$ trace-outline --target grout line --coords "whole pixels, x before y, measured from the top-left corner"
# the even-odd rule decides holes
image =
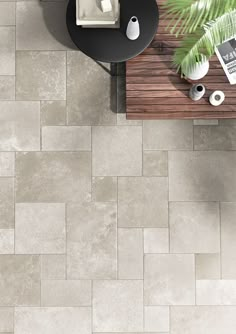
[[[221,211],[221,202],[219,202],[219,221],[220,237],[220,254],[219,252],[220,260],[220,279],[223,279],[222,266],[222,226]]]
[[[65,203],[65,227],[66,231],[64,232],[66,232],[65,241],[66,245],[65,243],[65,280],[69,279],[68,278],[67,261],[67,252],[68,238],[67,233],[68,235],[68,221],[67,216],[68,218],[67,212],[68,206],[67,208],[68,203]]]

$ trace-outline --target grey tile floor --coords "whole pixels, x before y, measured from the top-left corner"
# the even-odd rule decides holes
[[[124,113],[114,114],[114,81],[98,64],[74,49],[67,33],[64,20],[66,5],[64,1],[0,1],[0,333],[29,334],[151,333],[170,334],[236,334],[236,122],[228,120],[220,121],[126,121]]]

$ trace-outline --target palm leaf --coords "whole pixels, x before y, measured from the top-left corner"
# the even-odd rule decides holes
[[[177,37],[179,34],[192,33],[197,30],[199,26],[202,26],[208,22],[215,19],[220,16],[232,10],[236,9],[236,0],[167,0],[166,5],[164,5],[164,9],[166,9],[167,13],[165,16],[167,18],[172,17],[166,29],[169,29],[172,25],[171,33],[175,33]]]
[[[233,37],[236,35],[236,10],[226,13],[214,21],[212,21],[205,25],[204,28],[198,28],[195,33],[188,36],[183,40],[180,47],[176,49],[173,62],[176,67],[183,73],[188,73],[194,69],[196,65],[196,59],[199,60],[199,55],[202,55],[203,58],[210,58],[214,54],[216,46]]]

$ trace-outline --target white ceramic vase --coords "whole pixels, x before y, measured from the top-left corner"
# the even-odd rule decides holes
[[[209,62],[207,59],[201,62],[197,62],[195,67],[192,71],[188,73],[184,73],[187,78],[194,81],[202,79],[208,72],[209,70]]]
[[[135,40],[139,37],[140,33],[140,28],[138,18],[136,16],[132,16],[128,24],[126,32],[127,38],[131,40]]]

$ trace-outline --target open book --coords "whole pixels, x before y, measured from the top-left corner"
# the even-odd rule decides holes
[[[216,55],[217,55],[222,66],[227,76],[230,83],[231,84],[236,84],[236,40],[235,38],[231,38],[231,39],[226,41],[222,44],[216,47]]]

